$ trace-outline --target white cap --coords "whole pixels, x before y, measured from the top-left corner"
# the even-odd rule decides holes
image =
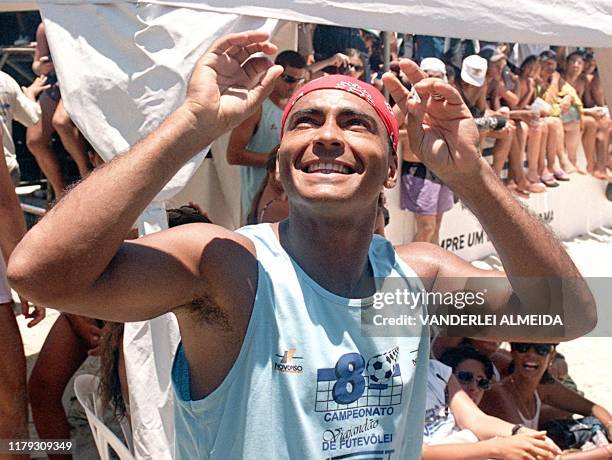
[[[421,70],[426,72],[428,71],[439,72],[446,76],[446,67],[443,61],[437,58],[433,57],[425,57],[421,62],[420,66]]]
[[[464,82],[477,87],[481,87],[484,83],[487,70],[487,60],[477,55],[470,55],[463,60],[461,73],[461,77]]]

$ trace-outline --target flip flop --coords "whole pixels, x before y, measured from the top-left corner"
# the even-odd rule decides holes
[[[541,176],[540,181],[547,187],[552,188],[559,187],[560,184],[555,180],[556,176],[552,174],[549,174]]]
[[[535,183],[528,181],[527,185],[526,187],[522,187],[521,190],[525,192],[536,193],[542,193],[546,192],[546,188],[543,184],[539,182]]]
[[[559,170],[555,170],[553,173],[554,178],[559,181],[570,181],[570,179],[567,173],[562,169],[557,169]]]
[[[506,185],[510,192],[519,196],[519,197],[526,198],[530,198],[530,193],[527,191],[519,189],[516,183],[510,183]]]

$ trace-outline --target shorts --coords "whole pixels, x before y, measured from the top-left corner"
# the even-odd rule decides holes
[[[410,211],[420,215],[436,215],[441,214],[451,209],[454,204],[454,199],[452,191],[445,185],[421,163],[411,162],[403,162],[400,184],[400,205],[401,209]]]
[[[61,94],[59,84],[56,77],[55,73],[47,74],[47,84],[51,86],[45,90],[45,94],[47,94],[53,101],[58,102],[61,98]]]
[[[8,282],[6,275],[6,266],[4,260],[2,256],[0,256],[0,304],[4,304],[7,303],[12,302],[12,298],[11,289]]]
[[[15,187],[19,186],[21,180],[21,176],[20,167],[16,166],[9,172],[10,176],[12,182]]]
[[[581,116],[580,112],[576,107],[572,105],[566,113],[561,113],[559,116],[563,124],[569,123],[576,122],[581,120]]]

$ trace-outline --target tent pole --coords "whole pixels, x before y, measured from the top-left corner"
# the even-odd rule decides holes
[[[389,71],[390,63],[390,55],[389,36],[389,32],[383,30],[382,35],[383,43],[383,71],[385,72]],[[384,90],[384,94],[388,99],[388,92],[386,88]]]

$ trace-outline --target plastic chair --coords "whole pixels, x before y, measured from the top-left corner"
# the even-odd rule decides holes
[[[97,395],[99,384],[99,377],[88,374],[84,374],[76,377],[74,384],[75,393],[78,400],[84,409],[91,429],[96,446],[100,456],[101,460],[111,460],[111,448],[121,460],[134,460],[134,456],[129,449],[105,424],[103,420],[104,409]],[[126,432],[124,426],[121,426],[125,436]]]

